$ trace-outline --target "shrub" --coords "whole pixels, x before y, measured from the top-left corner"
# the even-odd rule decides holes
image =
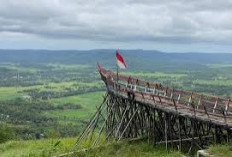
[[[14,138],[14,134],[12,128],[8,127],[7,125],[1,124],[0,125],[0,143],[3,143],[9,140]]]

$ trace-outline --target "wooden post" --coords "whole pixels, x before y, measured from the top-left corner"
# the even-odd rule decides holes
[[[134,112],[126,126],[118,140],[119,142],[121,139],[128,127],[135,115],[138,110],[138,107],[135,112]]]
[[[167,118],[166,113],[164,118],[165,126],[165,138],[166,144],[165,142],[166,148],[167,151],[168,147],[168,141],[167,128]]]

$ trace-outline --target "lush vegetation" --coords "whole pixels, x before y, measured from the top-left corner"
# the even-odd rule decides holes
[[[216,145],[210,146],[209,149],[209,153],[218,157],[231,157],[232,155],[232,143],[225,143],[227,144]]]
[[[65,149],[73,144],[74,139],[82,130],[87,123],[90,117],[95,111],[97,106],[100,104],[105,93],[105,87],[98,74],[96,67],[97,60],[104,65],[103,66],[112,70],[116,70],[114,60],[113,50],[72,51],[60,51],[0,50],[0,143],[4,143],[0,146],[1,156],[10,156],[18,151],[20,155],[32,154],[41,155],[48,153],[47,148],[55,151],[51,153],[61,153]],[[151,81],[162,83],[171,88],[177,88],[226,97],[232,97],[232,75],[231,71],[232,63],[232,54],[196,54],[192,53],[184,54],[180,54],[176,53],[170,54],[161,53],[156,51],[130,50],[124,50],[123,54],[130,69],[119,72],[121,73],[138,77]],[[151,155],[169,156],[170,153],[165,154],[161,149],[154,150],[142,142],[140,150],[139,144],[129,145],[125,143],[121,145],[114,144],[103,151],[94,150],[89,152],[88,156],[103,156],[115,152],[121,154],[138,154],[142,156],[153,156]],[[62,138],[60,147],[53,148],[54,144],[58,141],[57,138]],[[149,153],[147,155],[145,147],[147,147]],[[43,139],[38,141],[35,139]]]
[[[21,141],[23,140],[15,141],[9,141],[3,144],[0,144],[0,156],[3,157],[9,157],[28,156],[38,156],[38,157],[42,156],[47,157],[69,152],[72,148],[75,143],[76,138],[64,138],[62,139],[45,139],[37,140]]]
[[[148,157],[181,157],[184,155],[179,152],[175,151],[165,151],[165,148],[163,147],[154,147],[145,142],[132,142],[134,143],[126,142],[116,143],[112,142],[112,143],[108,145],[104,145],[99,147],[95,149],[90,149],[86,152],[82,152],[76,153],[73,155],[72,154],[73,157],[80,156],[86,157],[99,156],[106,157],[104,156],[121,157],[139,157],[143,156]]]
[[[69,153],[72,149],[75,143],[76,139],[74,138],[65,138],[61,139],[45,139],[41,140],[19,141],[10,141],[0,145],[0,156],[3,157],[30,156],[42,156],[46,157]],[[94,148],[88,149],[88,151],[76,150],[76,153],[69,155],[73,157],[79,156],[77,157],[84,157],[101,156],[105,157],[109,156],[122,157],[128,157],[132,156],[135,157],[139,157],[143,156],[150,157],[156,156],[157,157],[182,157],[182,153],[175,151],[170,151],[166,152],[164,147],[154,147],[150,145],[145,142],[122,142],[118,143],[114,142],[110,142],[107,144],[101,145]],[[89,140],[82,145],[84,146],[88,146]]]

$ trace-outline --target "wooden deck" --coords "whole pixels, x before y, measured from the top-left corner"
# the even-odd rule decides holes
[[[170,113],[181,116],[205,122],[228,129],[232,130],[232,104],[230,99],[226,99],[218,97],[205,95],[166,87],[159,83],[152,83],[129,76],[122,75],[118,75],[112,71],[108,71],[98,66],[98,69],[101,75],[102,79],[105,83],[108,91],[118,96],[126,98],[133,99],[138,102],[142,105],[147,105],[154,108]]]

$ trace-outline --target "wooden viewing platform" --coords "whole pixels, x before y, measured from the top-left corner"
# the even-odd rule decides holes
[[[101,75],[102,79],[105,83],[108,91],[120,96],[127,98],[132,94],[135,100],[142,103],[154,108],[157,108],[166,112],[170,112],[179,115],[197,119],[201,121],[205,121],[222,127],[232,129],[232,103],[230,99],[226,99],[214,96],[210,96],[181,90],[168,88],[159,83],[152,83],[129,76],[122,75],[118,75],[115,73],[102,68],[99,65],[98,69]]]
[[[227,99],[176,89],[166,87],[159,83],[152,83],[126,75],[118,75],[118,74],[103,68],[98,64],[98,70],[106,86],[107,91],[103,103],[99,106],[97,111],[90,120],[90,121],[78,139],[76,143],[75,147],[79,146],[81,141],[90,135],[91,139],[93,136],[93,131],[99,129],[98,135],[91,146],[96,146],[99,141],[100,135],[104,132],[106,136],[106,140],[112,138],[117,141],[135,139],[148,139],[148,142],[154,144],[166,144],[166,149],[169,147],[176,148],[181,151],[183,147],[188,147],[190,152],[196,147],[203,149],[210,144],[225,142],[229,142],[232,138],[232,103],[230,99]],[[100,121],[103,126],[98,126]]]

